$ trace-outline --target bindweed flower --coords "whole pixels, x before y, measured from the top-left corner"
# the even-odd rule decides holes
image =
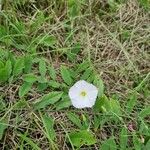
[[[98,90],[94,85],[87,82],[83,80],[81,80],[77,82],[69,89],[69,96],[71,100],[73,106],[77,108],[79,108],[92,107],[95,103],[98,93]]]

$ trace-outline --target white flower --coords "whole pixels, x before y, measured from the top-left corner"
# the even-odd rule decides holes
[[[77,82],[69,89],[69,96],[71,100],[73,106],[77,108],[79,108],[92,107],[95,103],[98,93],[98,90],[94,85],[87,82],[83,80],[81,80]]]

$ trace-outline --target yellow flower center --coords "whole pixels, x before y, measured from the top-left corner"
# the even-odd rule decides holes
[[[87,95],[86,91],[81,91],[80,95],[84,97]]]

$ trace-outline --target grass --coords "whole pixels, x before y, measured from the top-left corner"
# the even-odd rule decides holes
[[[149,51],[150,47],[150,20],[149,15],[150,5],[149,0],[135,0],[131,1],[121,0],[106,1],[90,0],[86,1],[64,0],[46,0],[42,1],[22,0],[8,1],[10,0],[2,0],[0,3],[0,149],[19,149],[23,150],[30,149],[83,149],[106,150],[110,149],[114,150],[119,149],[123,150],[127,149],[132,150],[149,149],[150,141],[150,86],[149,88],[150,80],[150,55]],[[83,79],[96,85],[99,89],[99,96],[93,109],[77,109],[72,107],[68,95],[68,90],[78,79]]]

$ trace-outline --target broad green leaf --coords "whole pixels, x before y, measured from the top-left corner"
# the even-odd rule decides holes
[[[26,99],[22,99],[20,100],[16,103],[15,104],[13,107],[14,110],[19,109],[27,108],[28,106],[28,101],[24,100]]]
[[[66,53],[68,60],[74,62],[76,59],[77,55],[73,53],[69,52],[66,52]]]
[[[49,84],[42,82],[44,83],[38,83],[38,84],[37,88],[39,92],[41,92],[47,89],[48,85]]]
[[[4,68],[5,65],[4,64],[1,60],[0,62],[0,68]]]
[[[76,72],[79,73],[86,70],[86,69],[90,67],[89,61],[85,61],[83,62],[80,64],[79,64],[77,69]]]
[[[69,0],[68,3],[68,14],[70,18],[73,18],[80,15],[80,10],[81,12],[80,8],[81,10],[81,2],[80,1],[78,2],[75,0]]]
[[[75,71],[75,70],[70,68],[69,71],[72,78],[75,79],[78,75]]]
[[[77,44],[74,44],[71,50],[71,53],[78,54],[80,52],[81,48],[81,44],[79,43],[75,43]]]
[[[1,42],[1,38],[2,38],[7,35],[7,30],[6,26],[0,25],[0,40]]]
[[[71,48],[69,52],[67,48],[66,53],[66,54],[69,60],[73,62],[75,62],[77,55],[81,49],[81,44],[79,43],[75,43],[77,44],[74,44]],[[70,39],[72,37],[70,36],[71,37],[67,36],[70,37],[67,39]],[[71,34],[72,34],[72,33],[71,32]]]
[[[87,82],[92,83],[93,83],[95,79],[95,75],[93,71],[89,77],[88,76]],[[97,94],[100,95],[100,93]]]
[[[0,69],[0,82],[4,82],[7,81],[8,77],[8,72],[5,68],[1,68],[3,69]]]
[[[91,123],[89,119],[89,115],[87,114],[82,114],[82,121],[83,119],[82,124],[82,129],[84,130],[88,130]]]
[[[56,103],[59,99],[60,101],[60,97],[61,98],[63,93],[61,92],[52,92],[48,94],[43,96],[39,101],[35,103],[34,108],[37,109],[45,108],[47,105]]]
[[[98,116],[94,115],[93,126],[94,124],[94,132],[95,130],[96,132],[99,127],[100,126],[102,117],[100,115]]]
[[[145,150],[149,150],[150,146],[150,139],[149,139],[146,144],[145,146]]]
[[[94,129],[96,132],[98,128],[102,128],[105,123],[110,121],[110,118],[109,117],[105,117],[105,115],[98,115],[96,116],[95,114],[93,122],[94,126]]]
[[[19,97],[23,97],[24,96],[30,91],[32,87],[32,83],[26,82],[25,81],[21,87],[20,85],[19,92]]]
[[[32,58],[29,54],[29,56],[26,56],[24,59],[24,66],[25,64],[24,72],[26,73],[30,73],[32,68]]]
[[[31,73],[32,74],[28,74],[24,75],[23,80],[26,82],[33,83],[37,81],[37,76]]]
[[[13,53],[11,52],[9,52],[8,55],[9,60],[11,61],[12,66],[13,68],[16,60],[16,59]]]
[[[150,11],[150,0],[139,0],[140,5],[145,9],[145,10]]]
[[[139,133],[146,136],[150,136],[150,129],[147,123],[146,124],[142,118],[141,119],[140,118],[141,122],[139,126]]]
[[[71,102],[68,96],[63,96],[61,100],[56,104],[56,110],[64,109],[65,108],[69,108],[67,107],[71,106]]]
[[[7,121],[9,120],[4,119],[0,120],[0,140],[1,140],[3,136],[6,129],[7,129],[7,125],[5,125],[9,122]]]
[[[33,33],[37,31],[37,29],[41,27],[45,20],[45,16],[43,11],[38,10],[38,11],[34,19],[33,21],[32,19],[32,23],[30,27],[31,32]],[[40,40],[42,38],[40,35]],[[33,37],[33,39],[34,39],[34,38]]]
[[[110,102],[108,98],[104,95],[103,96],[97,99],[95,104],[94,107],[94,111],[97,112],[101,112],[99,111],[105,112],[110,111]]]
[[[101,78],[97,75],[96,77],[95,75],[94,83],[95,85],[98,89],[98,97],[101,97],[103,95],[104,91],[104,84]]]
[[[7,77],[8,75],[8,79],[9,78],[12,72],[12,65],[10,60],[9,59],[6,63],[5,68],[7,70],[8,74]]]
[[[50,77],[54,80],[56,80],[56,72],[53,66],[49,66],[48,68]]]
[[[135,150],[141,150],[142,143],[141,142],[135,133],[134,135],[133,133],[133,142]]]
[[[8,60],[3,68],[0,68],[0,82],[4,82],[8,80],[10,76],[12,71],[12,67],[11,62],[12,61]]]
[[[41,77],[36,77],[38,78],[38,82],[41,83],[47,83],[48,82],[46,77],[40,76]]]
[[[50,81],[48,82],[50,83],[48,83],[50,87],[57,88],[58,88],[62,85],[60,83],[52,80]]]
[[[128,148],[126,148],[128,140],[127,129],[124,127],[123,127],[120,134],[120,148],[121,150],[125,150]]]
[[[40,146],[39,148],[38,146],[32,139],[28,137],[24,134],[19,133],[18,136],[22,138],[23,140],[27,142],[27,144],[29,144],[32,148],[34,150],[41,150]]]
[[[24,65],[24,58],[23,57],[18,59],[17,59],[15,63],[13,71],[13,75],[16,76],[20,75],[23,71]]]
[[[115,141],[113,137],[112,137],[108,139],[103,142],[99,150],[117,150],[117,146]]]
[[[72,80],[69,70],[68,71],[67,67],[63,66],[61,66],[60,71],[61,71],[61,75],[64,81],[67,85],[71,85],[73,80]]]
[[[41,37],[40,42],[40,44],[44,44],[42,45],[47,46],[50,47],[48,46],[53,46],[57,41],[55,37],[53,36],[47,35],[43,35],[45,36]]]
[[[127,111],[126,109],[127,113],[131,113],[133,109],[136,104],[137,98],[137,94],[136,93],[132,93],[132,95],[130,97],[128,102],[127,103]]]
[[[81,77],[81,79],[85,80],[89,79],[87,78],[92,74],[92,70],[93,69],[89,68],[86,70],[85,71]]]
[[[56,137],[56,134],[54,128],[54,120],[52,119],[53,118],[46,115],[45,115],[41,117],[43,118],[42,119],[44,127],[46,131],[46,135],[50,142],[54,141]]]
[[[39,66],[39,71],[42,77],[45,77],[47,69],[46,67],[46,63],[45,63],[44,59],[40,59]]]
[[[120,105],[118,101],[113,99],[110,99],[110,103],[111,111],[117,115],[119,116],[123,113],[121,113],[121,109]]]
[[[142,118],[144,118],[150,115],[150,106],[149,106],[145,108],[139,113],[139,116]]]
[[[67,113],[67,116],[71,122],[81,129],[82,127],[81,120],[80,120],[78,115],[75,114],[70,112],[71,113]]]
[[[70,133],[69,136],[71,141],[73,145],[77,147],[81,147],[83,145],[88,145],[89,146],[95,144],[97,142],[95,137],[92,132],[85,130],[81,130],[79,131],[75,131]]]

